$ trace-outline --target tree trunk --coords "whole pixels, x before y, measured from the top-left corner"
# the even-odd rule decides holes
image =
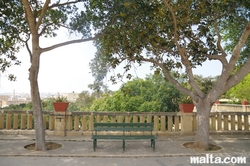
[[[33,53],[31,60],[31,66],[29,70],[30,74],[29,75],[30,84],[31,88],[31,95],[33,110],[35,127],[36,137],[36,149],[34,150],[46,150],[45,141],[45,132],[43,120],[43,115],[42,111],[41,102],[38,84],[38,77],[39,67],[40,53],[38,50],[34,50]]]
[[[209,147],[209,117],[212,105],[208,102],[206,100],[202,100],[196,105],[197,111],[197,131],[194,144],[194,148],[202,149],[207,150]]]

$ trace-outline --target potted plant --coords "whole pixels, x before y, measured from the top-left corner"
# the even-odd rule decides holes
[[[216,100],[215,104],[220,104],[220,100]]]
[[[246,99],[242,99],[241,103],[243,104],[241,105],[249,105],[249,103]]]
[[[183,95],[180,100],[179,104],[179,108],[181,112],[188,113],[192,113],[194,108],[194,105],[191,97],[189,96]]]
[[[69,103],[67,99],[67,97],[64,97],[59,95],[55,98],[54,99],[53,105],[56,112],[66,112],[69,105]]]

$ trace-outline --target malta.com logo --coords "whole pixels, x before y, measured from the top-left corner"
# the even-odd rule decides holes
[[[193,164],[246,164],[246,157],[223,157],[225,158],[221,157],[214,157],[213,154],[205,154],[207,155],[203,156],[190,157],[190,163]]]

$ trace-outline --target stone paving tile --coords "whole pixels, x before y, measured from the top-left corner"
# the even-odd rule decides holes
[[[29,144],[34,143],[34,135],[25,136],[17,135],[19,136],[7,135],[0,135],[0,156],[51,156],[51,157],[55,156],[64,157],[62,156],[89,157],[129,157],[133,156],[142,157],[159,156],[157,157],[172,156],[186,156],[203,155],[208,153],[221,154],[219,155],[228,154],[249,154],[250,150],[250,136],[248,135],[227,136],[223,135],[218,135],[210,136],[210,142],[222,147],[222,149],[218,151],[199,151],[183,147],[184,142],[194,141],[194,136],[165,137],[159,137],[156,141],[156,149],[154,152],[150,146],[150,141],[144,140],[140,141],[138,140],[132,141],[133,140],[126,141],[126,149],[124,152],[122,149],[122,141],[118,140],[97,141],[98,143],[96,151],[93,151],[93,145],[92,140],[88,137],[54,137],[52,136],[46,137],[46,140],[61,143],[62,147],[58,149],[43,152],[39,151],[33,151],[27,150],[23,147]]]

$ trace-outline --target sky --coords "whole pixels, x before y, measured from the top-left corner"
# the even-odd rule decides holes
[[[39,88],[40,92],[45,93],[70,93],[72,92],[79,93],[85,90],[90,90],[88,87],[89,84],[93,83],[94,79],[90,73],[89,64],[90,60],[94,58],[94,56],[96,49],[92,42],[86,42],[84,43],[74,44],[58,48],[54,50],[44,53],[41,55],[39,76],[38,80]],[[16,93],[30,93],[30,84],[28,78],[28,70],[30,66],[29,57],[26,49],[24,48],[17,54],[18,58],[22,63],[18,66],[13,66],[7,70],[6,74],[1,74],[0,81],[0,93],[11,93],[15,90]],[[215,76],[220,74],[221,70],[221,66],[219,62],[210,62],[203,63],[203,66],[196,68],[193,73],[205,76]],[[73,39],[77,37],[69,37],[66,30],[59,30],[57,38],[52,38],[42,39],[40,43],[42,48],[48,46]],[[150,69],[150,64],[143,64],[143,65],[132,70],[132,74],[141,78],[145,78],[146,75],[152,73]],[[109,79],[107,78],[114,73],[109,73],[109,76],[104,80],[108,85],[110,90],[118,90],[122,83],[128,81],[125,79],[117,84],[113,85]],[[13,73],[17,78],[17,82],[9,81],[7,77],[7,73]],[[121,66],[112,72],[118,73],[123,71]]]

